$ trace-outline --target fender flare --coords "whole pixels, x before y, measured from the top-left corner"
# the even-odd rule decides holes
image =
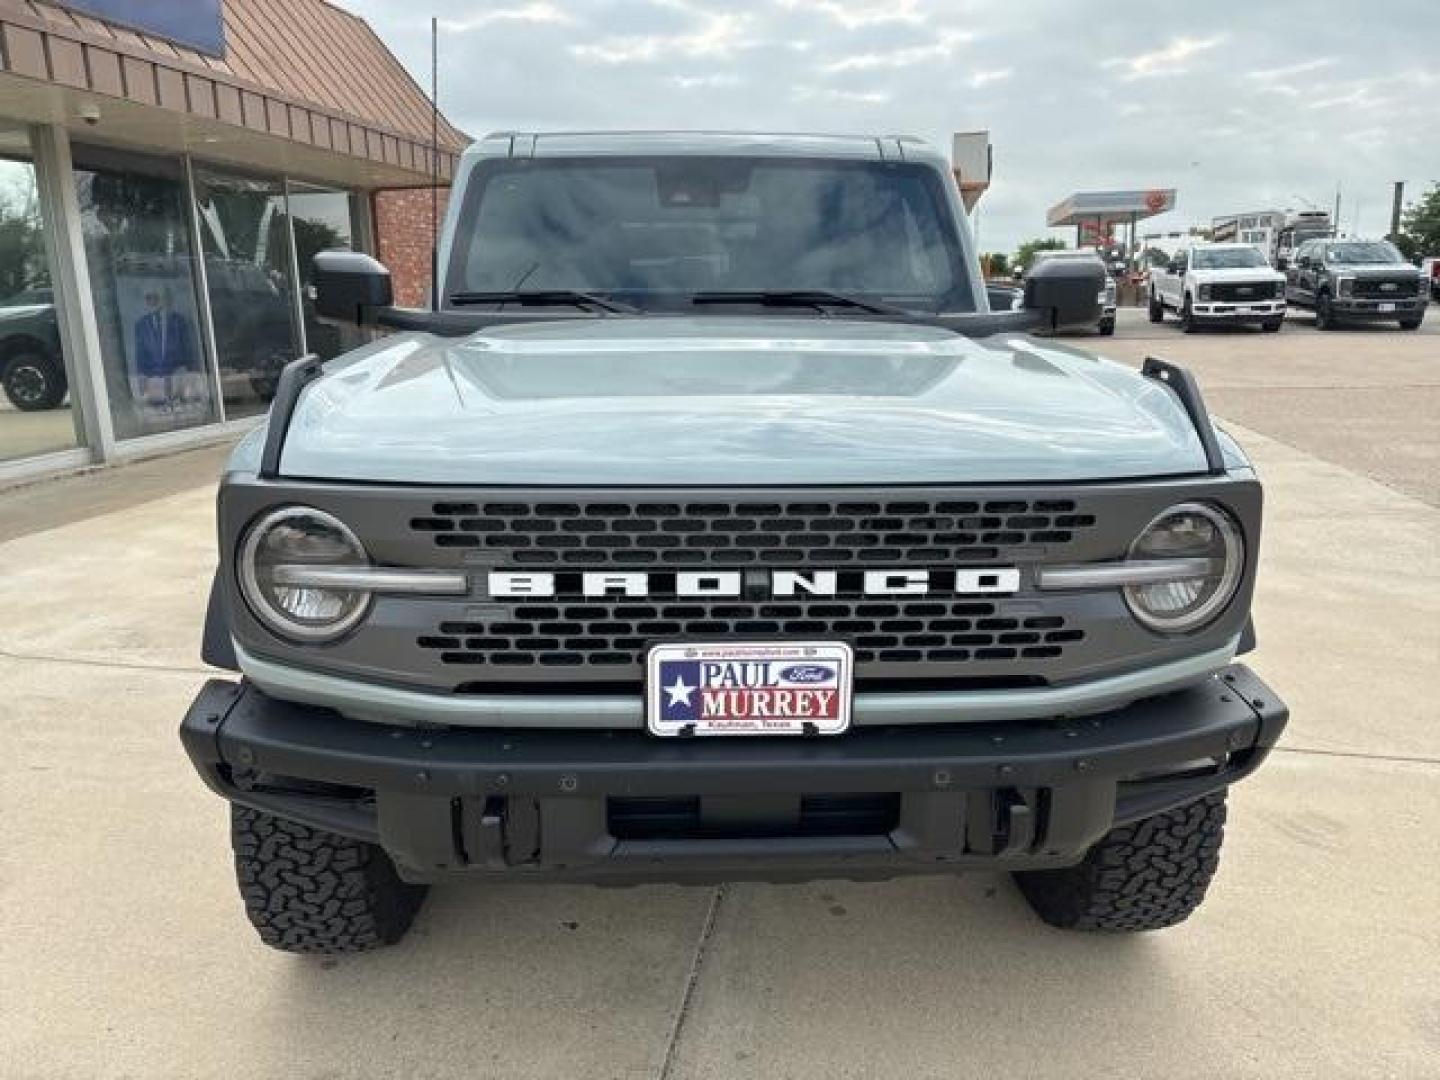
[[[240,668],[230,633],[228,601],[220,580],[220,573],[218,567],[212,579],[205,619],[200,658],[207,664],[222,669],[239,672]]]

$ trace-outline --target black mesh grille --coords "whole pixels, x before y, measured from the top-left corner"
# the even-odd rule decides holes
[[[1261,283],[1218,283],[1211,286],[1211,298],[1216,301],[1235,302],[1261,301],[1273,299],[1278,296],[1280,286],[1278,282],[1263,282]]]
[[[540,502],[435,503],[430,515],[412,518],[409,525],[441,548],[475,549],[501,555],[505,564],[522,567],[666,566],[689,567],[903,566],[915,567],[996,560],[1017,548],[1064,546],[1095,525],[1095,517],[1072,500],[785,502],[634,502],[612,503]]]
[[[737,601],[654,603],[524,604],[513,607],[510,618],[493,622],[444,622],[435,633],[418,638],[420,648],[437,652],[442,663],[457,666],[548,667],[615,666],[639,670],[649,643],[707,637],[711,639],[819,638],[852,642],[858,666],[873,662],[951,664],[971,662],[1052,659],[1062,655],[1066,645],[1085,637],[1059,616],[1006,617],[997,614],[996,604],[985,602],[896,598],[888,600],[834,599],[756,603]]]
[[[1380,299],[1409,299],[1417,293],[1418,286],[1413,278],[1392,277],[1394,278],[1357,278],[1354,283],[1353,296]]]

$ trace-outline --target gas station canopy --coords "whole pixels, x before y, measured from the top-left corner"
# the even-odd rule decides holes
[[[1173,209],[1176,202],[1176,189],[1156,189],[1147,190],[1075,193],[1051,208],[1047,213],[1047,225],[1053,227],[1088,225],[1098,222],[1111,225],[1146,219]]]
[[[1133,229],[1136,222],[1172,210],[1176,203],[1176,189],[1155,188],[1145,190],[1074,193],[1047,211],[1047,225],[1051,227],[1076,226],[1082,243],[1097,243],[1113,235],[1115,224],[1128,224]]]

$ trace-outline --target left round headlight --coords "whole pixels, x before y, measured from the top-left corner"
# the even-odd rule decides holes
[[[1186,503],[1169,508],[1150,523],[1131,547],[1130,559],[1150,561],[1185,560],[1195,566],[1194,574],[1151,583],[1125,586],[1125,597],[1135,617],[1149,628],[1165,633],[1182,633],[1199,629],[1217,617],[1233,598],[1241,580],[1244,564],[1244,545],[1239,528],[1227,512],[1206,503]]]
[[[325,575],[314,570],[369,567],[368,556],[355,534],[335,516],[310,507],[292,506],[270,512],[250,526],[240,547],[237,571],[243,595],[255,616],[279,635],[303,643],[321,643],[339,638],[365,617],[371,601],[371,593],[340,587],[324,587]]]

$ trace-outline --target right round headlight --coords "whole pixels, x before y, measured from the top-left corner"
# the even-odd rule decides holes
[[[364,617],[372,600],[369,592],[322,585],[324,577],[315,570],[369,567],[368,555],[352,531],[335,516],[310,507],[292,506],[270,512],[251,525],[240,546],[237,570],[242,592],[254,615],[282,637],[309,644],[330,641],[343,635]]]
[[[1219,615],[1233,598],[1241,580],[1244,564],[1244,547],[1239,528],[1227,512],[1206,503],[1185,503],[1170,508],[1153,520],[1131,546],[1130,559],[1150,561],[1180,559],[1193,561],[1196,569],[1193,576],[1126,586],[1123,593],[1135,617],[1147,627],[1165,633],[1182,633],[1199,629]]]

